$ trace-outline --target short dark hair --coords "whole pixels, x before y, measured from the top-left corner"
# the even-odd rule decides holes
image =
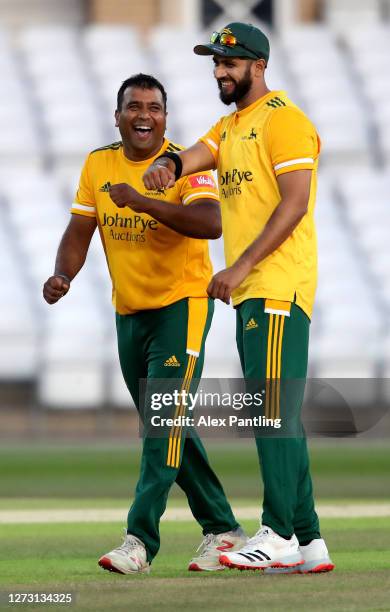
[[[137,87],[143,89],[159,89],[162,95],[164,105],[164,109],[166,112],[167,102],[167,94],[162,84],[154,77],[150,75],[140,73],[130,77],[124,81],[118,91],[117,98],[117,110],[120,111],[122,107],[123,99],[125,90],[129,87]]]

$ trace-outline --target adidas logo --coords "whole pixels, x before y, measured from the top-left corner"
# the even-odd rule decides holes
[[[175,355],[174,355],[165,361],[164,366],[178,367],[182,366],[181,365],[178,361]]]
[[[106,182],[103,186],[100,187],[99,191],[102,192],[109,192],[110,186],[111,188],[111,184],[110,182]]]
[[[245,330],[248,330],[258,328],[258,325],[254,319],[255,318],[251,318],[246,325]]]
[[[273,108],[277,108],[282,106],[286,106],[286,104],[281,98],[277,97],[273,98],[265,104]]]

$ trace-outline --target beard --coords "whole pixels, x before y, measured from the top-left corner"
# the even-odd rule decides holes
[[[221,85],[221,80],[217,81],[220,92],[220,98],[223,103],[227,105],[238,102],[247,95],[251,88],[252,84],[252,79],[250,73],[250,66],[248,66],[244,75],[240,81],[235,81],[231,79],[235,86],[231,93],[224,92]]]

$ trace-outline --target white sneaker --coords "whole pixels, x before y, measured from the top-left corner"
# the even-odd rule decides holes
[[[287,567],[301,565],[303,561],[299,548],[298,540],[294,534],[289,540],[284,539],[267,526],[263,526],[248,542],[240,551],[223,553],[219,559],[221,564],[231,568],[236,568],[241,570],[248,569],[264,569],[270,567]]]
[[[119,547],[106,554],[99,559],[98,564],[104,569],[122,574],[145,573],[150,573],[150,565],[147,561],[145,545],[135,536],[126,533],[123,544]]]
[[[238,550],[247,543],[248,539],[241,527],[238,529],[220,534],[207,534],[198,548],[196,552],[201,551],[199,555],[195,557],[190,561],[188,571],[216,571],[225,569],[225,567],[219,563],[219,558],[222,552],[234,550]]]
[[[324,540],[322,539],[315,539],[309,544],[305,546],[300,546],[300,551],[305,562],[299,566],[288,568],[269,568],[264,572],[267,574],[292,573],[299,574],[328,572],[333,570],[335,566],[330,557]]]

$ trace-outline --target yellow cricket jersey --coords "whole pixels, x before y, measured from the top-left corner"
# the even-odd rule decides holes
[[[113,285],[113,305],[118,314],[131,314],[140,310],[161,308],[186,297],[206,297],[206,289],[212,274],[212,268],[209,256],[207,240],[184,237],[146,214],[133,212],[129,207],[118,208],[110,198],[109,191],[110,184],[127,183],[146,196],[179,205],[186,205],[202,198],[219,200],[218,189],[211,173],[204,172],[182,178],[170,190],[146,191],[141,177],[154,159],[165,151],[178,151],[183,149],[165,139],[161,148],[152,158],[139,162],[131,161],[125,157],[121,141],[89,153],[83,168],[76,197],[71,209],[72,213],[96,218]]]
[[[315,201],[320,140],[313,125],[301,110],[289,100],[284,91],[272,91],[244,109],[224,117],[201,139],[213,154],[218,171],[226,264],[231,266],[252,242],[258,237],[281,199],[277,181],[278,175],[296,170],[312,169],[312,178],[308,211],[290,237],[277,249],[265,259],[257,264],[245,280],[233,293],[233,304],[237,305],[249,298],[261,297],[297,303],[310,318],[312,311],[317,280],[317,262],[316,235],[313,216]]]

